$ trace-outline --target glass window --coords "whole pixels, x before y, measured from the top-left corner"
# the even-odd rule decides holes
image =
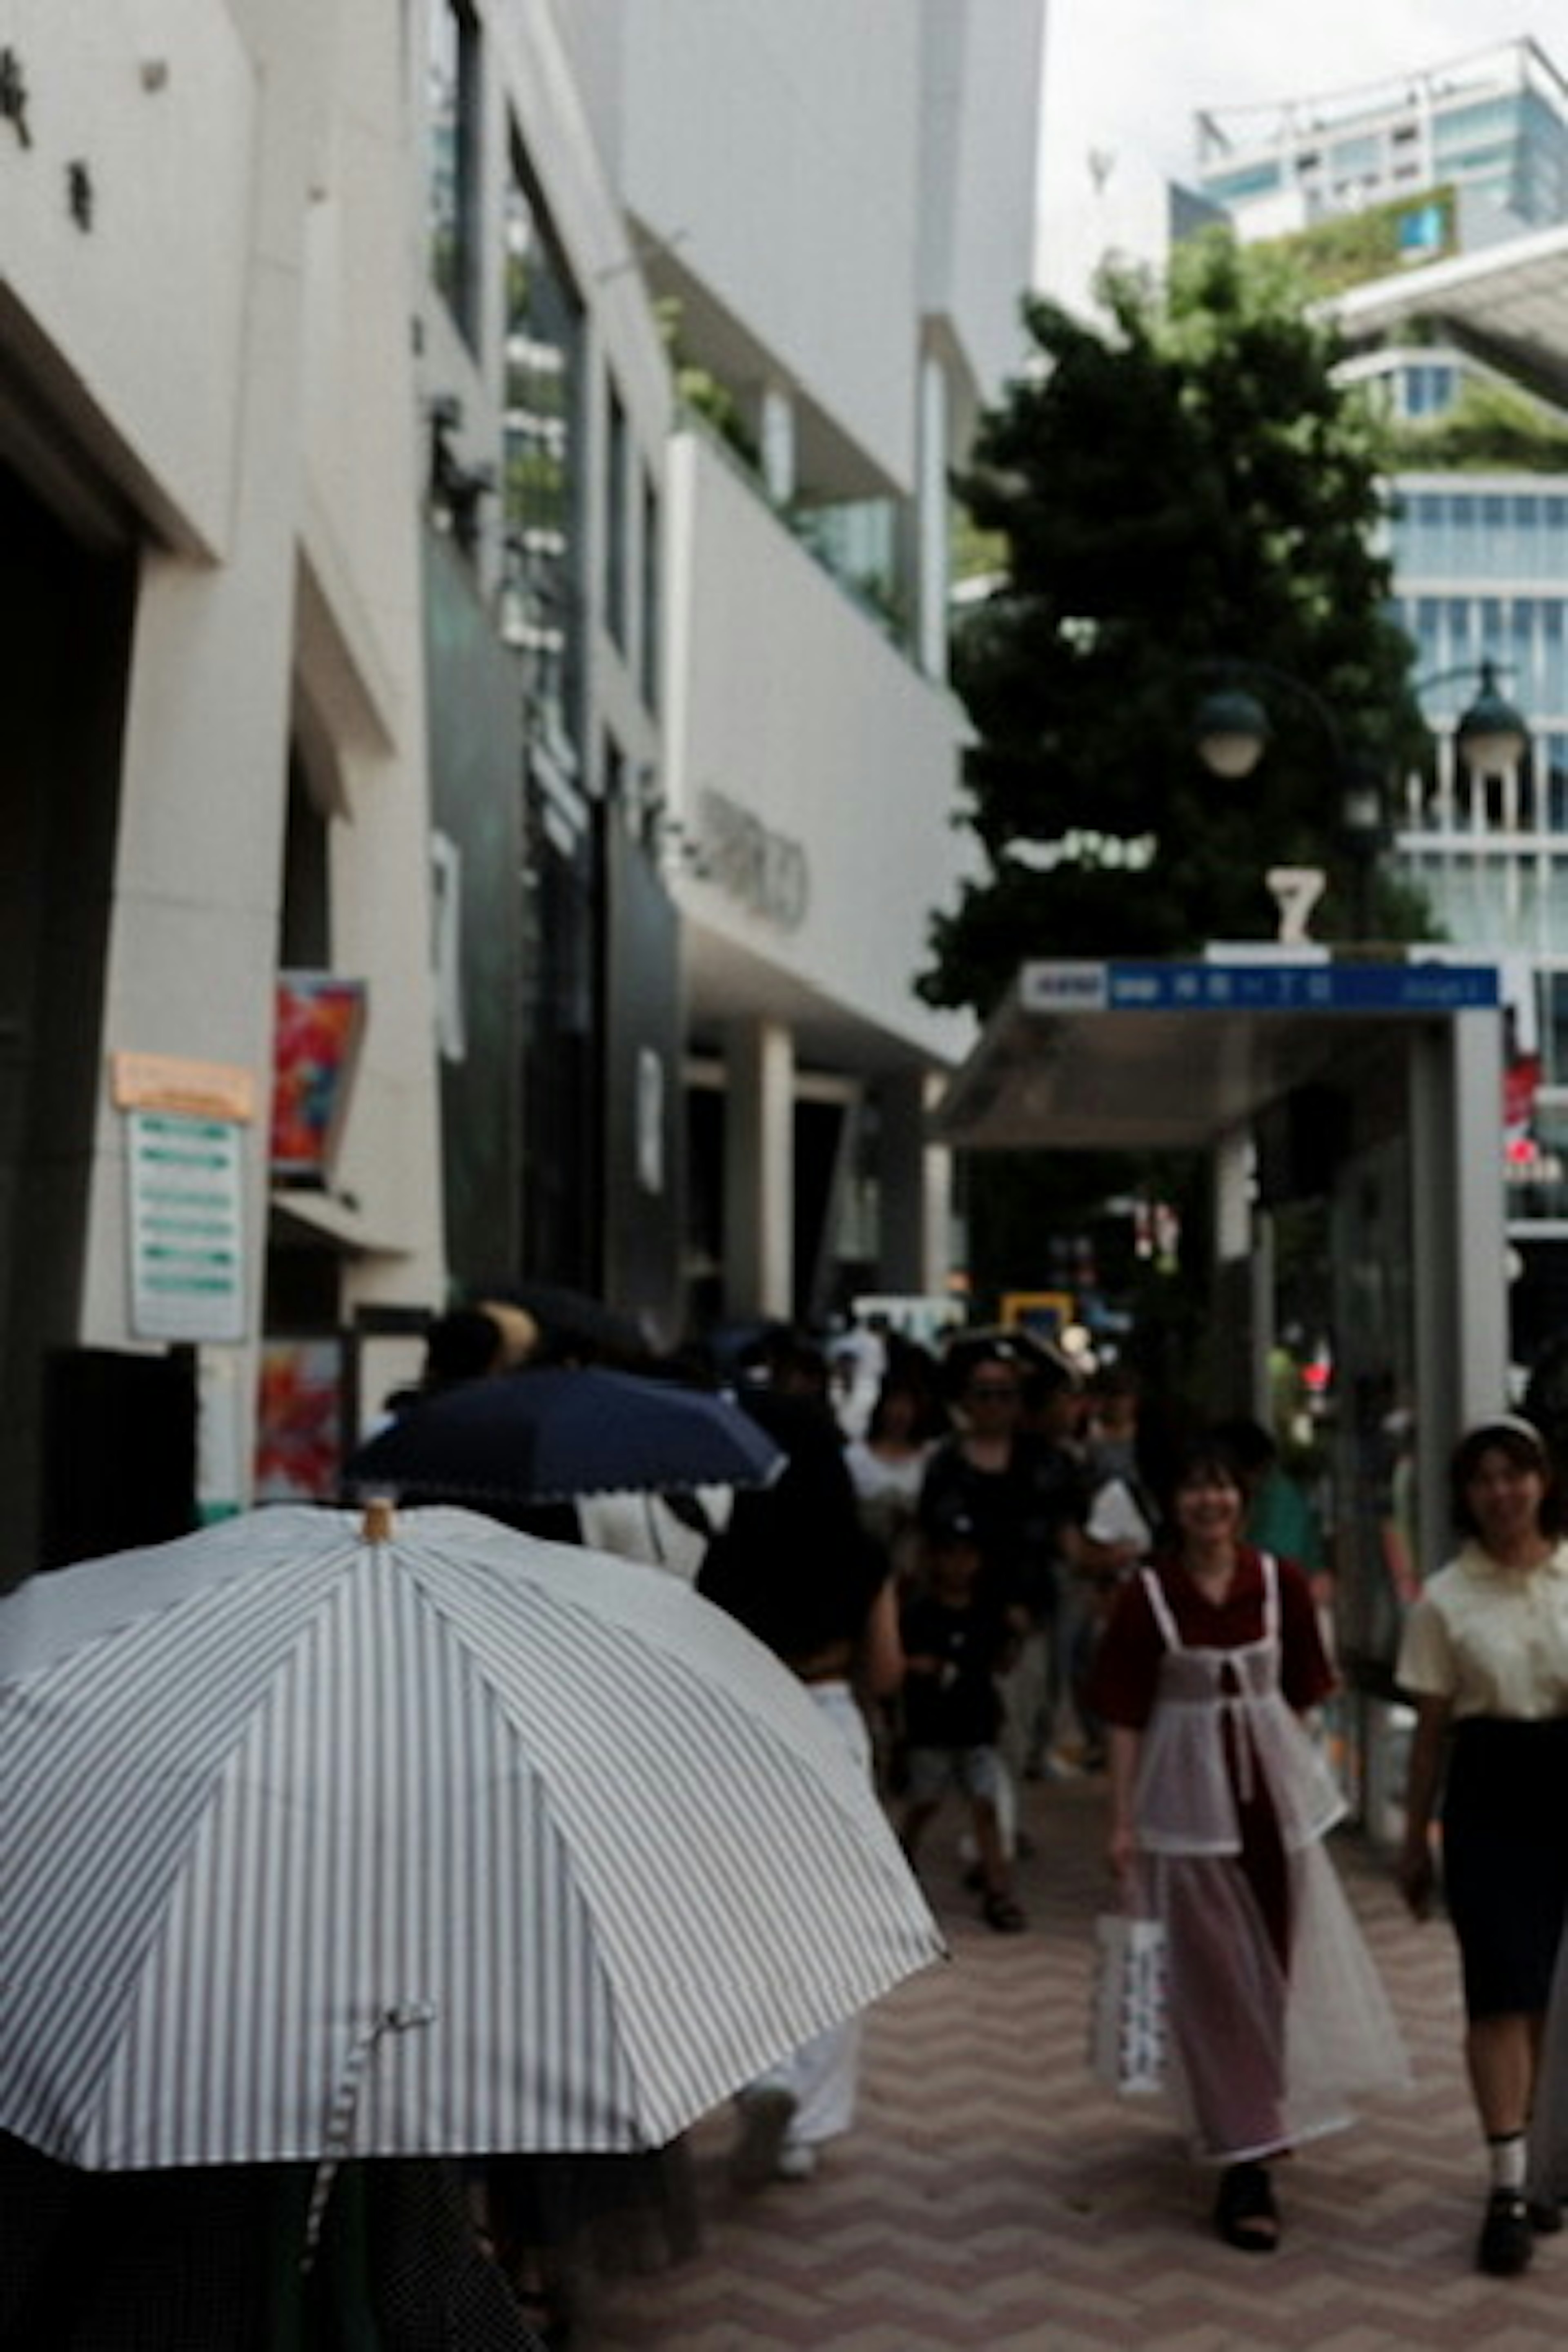
[[[1555,714],[1568,711],[1568,662],[1565,658],[1564,609],[1562,602],[1542,600],[1540,615],[1540,654],[1537,672],[1538,688],[1533,699],[1538,711]]]
[[[1220,204],[1227,204],[1273,190],[1280,184],[1280,164],[1274,161],[1267,161],[1238,168],[1235,171],[1204,174],[1201,183],[1204,191]]]
[[[430,278],[471,347],[478,338],[479,142],[481,94],[479,31],[467,0],[433,0],[428,16],[427,94],[428,98],[427,235]]]
[[[1542,562],[1543,576],[1554,579],[1568,577],[1568,499],[1559,494],[1543,494],[1541,499]]]
[[[1331,168],[1339,177],[1369,177],[1378,174],[1382,164],[1382,143],[1376,134],[1361,134],[1334,141],[1330,149]]]
[[[556,763],[580,768],[584,591],[581,505],[583,329],[581,306],[514,131],[504,205],[503,541],[502,631],[525,656],[525,687],[533,740],[548,746]]]

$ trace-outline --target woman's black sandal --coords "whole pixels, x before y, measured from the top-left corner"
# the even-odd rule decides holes
[[[1274,2252],[1279,2241],[1279,2221],[1268,2172],[1261,2163],[1233,2164],[1222,2174],[1215,2209],[1215,2227],[1224,2242],[1241,2251],[1259,2252]]]

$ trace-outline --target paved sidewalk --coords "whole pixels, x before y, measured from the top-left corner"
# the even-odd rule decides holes
[[[1568,2340],[1568,2235],[1543,2242],[1525,2278],[1490,2281],[1470,2267],[1485,2172],[1458,2058],[1461,2021],[1452,1937],[1442,1922],[1416,1927],[1357,1840],[1338,1848],[1344,1878],[1399,2012],[1418,2077],[1414,2095],[1371,2111],[1355,2129],[1308,2148],[1279,2173],[1286,2240],[1276,2255],[1254,2258],[1222,2247],[1206,2228],[1212,2177],[1187,2164],[1162,2112],[1110,2098],[1089,2079],[1084,2063],[1092,1920],[1108,1890],[1100,1857],[1101,1786],[1086,1780],[1029,1790],[1025,1813],[1037,1850],[1019,1875],[1032,1931],[999,1937],[980,1925],[940,1828],[931,1840],[930,1895],[952,1940],[952,1962],[901,1987],[870,2018],[861,2115],[854,2135],[834,2145],[815,2180],[742,2196],[727,2182],[728,2116],[709,2117],[692,2136],[703,2243],[697,2253],[656,2273],[598,2284],[574,2336],[574,2352],[763,2352],[805,2346],[842,2352],[1098,2352],[1158,2347],[1208,2352],[1284,2346],[1342,2352],[1465,2346],[1468,2352],[1531,2352]]]

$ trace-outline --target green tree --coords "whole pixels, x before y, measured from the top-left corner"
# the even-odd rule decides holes
[[[1179,249],[1163,289],[1135,274],[1109,272],[1102,288],[1110,324],[1100,329],[1041,299],[1025,306],[1039,360],[984,416],[961,492],[977,528],[1001,541],[1005,567],[957,632],[953,677],[974,727],[958,821],[974,830],[984,868],[933,922],[934,963],[918,983],[928,1002],[987,1008],[1029,956],[1182,953],[1212,938],[1271,938],[1279,917],[1263,877],[1276,865],[1324,866],[1331,879],[1316,929],[1329,937],[1351,931],[1356,905],[1338,827],[1344,764],[1352,755],[1390,776],[1425,743],[1409,682],[1410,646],[1388,614],[1389,569],[1375,549],[1383,451],[1373,413],[1333,382],[1338,345],[1279,256],[1258,257],[1218,234]],[[1264,761],[1245,782],[1221,782],[1196,758],[1193,719],[1203,694],[1229,680],[1267,703],[1273,731]],[[1417,936],[1422,914],[1407,895],[1382,883],[1373,918],[1380,937]]]

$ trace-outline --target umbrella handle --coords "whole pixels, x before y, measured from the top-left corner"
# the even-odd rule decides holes
[[[361,2079],[366,2061],[385,2034],[432,2023],[437,2014],[434,2003],[415,2000],[385,2007],[350,2043],[331,2102],[321,2156],[317,2166],[307,2218],[300,2267],[302,2275],[312,2269],[328,2203],[338,2169],[350,2153]]]
[[[367,1543],[383,1543],[392,1541],[395,1528],[395,1513],[393,1498],[386,1496],[376,1496],[367,1500],[364,1506],[361,1532],[363,1540]]]

